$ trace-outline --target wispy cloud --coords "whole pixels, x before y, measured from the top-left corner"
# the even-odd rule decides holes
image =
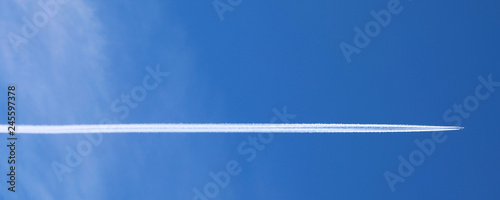
[[[9,1],[1,3],[3,17],[0,45],[0,62],[4,67],[0,68],[2,84],[14,84],[18,85],[20,99],[24,99],[22,107],[30,111],[30,115],[25,116],[24,120],[29,121],[44,118],[45,122],[50,123],[56,121],[72,122],[80,120],[91,113],[87,112],[89,108],[96,111],[98,116],[100,110],[95,103],[88,102],[98,102],[104,98],[107,90],[106,77],[107,58],[103,52],[105,41],[101,31],[101,25],[99,21],[94,15],[93,9],[81,0],[72,0],[65,4],[60,4],[59,8],[54,16],[47,19],[46,25],[37,27],[37,33],[30,38],[26,38],[28,42],[18,46],[17,52],[7,35],[15,34],[23,38],[23,27],[32,22],[39,12],[49,16],[42,6],[31,1]]]
[[[80,0],[71,0],[64,4],[60,3],[57,12],[52,16],[38,3],[55,2],[50,0],[32,1],[0,1],[0,66],[0,85],[16,84],[16,99],[18,118],[18,123],[41,122],[50,124],[55,123],[75,123],[101,117],[105,111],[102,102],[107,100],[109,87],[107,74],[108,60],[104,52],[106,43],[101,23],[96,16],[92,5]],[[22,139],[23,151],[19,151],[17,156],[23,159],[25,164],[19,166],[18,186],[19,190],[13,197],[2,192],[0,199],[32,199],[36,198],[47,199],[95,199],[103,194],[99,189],[99,171],[96,165],[90,164],[82,166],[93,173],[82,176],[69,177],[63,190],[51,186],[59,186],[57,180],[53,175],[48,157],[58,157],[58,151],[48,151],[49,147],[58,150],[71,139],[67,137],[55,139],[40,138],[36,139]],[[28,38],[23,35],[23,28],[28,23],[33,23],[33,18],[44,14],[49,16],[42,26],[37,26],[37,31]],[[9,34],[25,37],[26,41],[16,47],[12,45]],[[97,191],[96,193],[85,193],[90,190]],[[38,166],[35,168],[29,166]]]

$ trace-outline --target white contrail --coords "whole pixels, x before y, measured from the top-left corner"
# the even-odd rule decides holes
[[[415,125],[399,125],[377,124],[324,124],[318,123],[310,124],[299,124],[297,123],[289,124],[251,123],[221,123],[217,124],[99,124],[77,125],[16,125],[15,130],[15,134],[71,134],[94,133],[256,133],[260,132],[273,133],[346,133],[391,132],[418,132],[441,131],[451,131],[463,129],[462,127],[452,126],[437,126]],[[0,133],[8,133],[8,126],[4,125],[0,125]]]

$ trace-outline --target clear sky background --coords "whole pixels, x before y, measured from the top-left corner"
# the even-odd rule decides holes
[[[486,87],[483,82],[500,82],[499,18],[500,3],[496,1],[400,1],[399,13],[391,15],[391,21],[370,39],[370,44],[351,55],[349,64],[339,46],[343,42],[354,45],[355,26],[365,31],[365,25],[375,20],[370,11],[387,10],[390,0],[362,1],[264,1],[252,0],[234,1],[219,0],[233,11],[224,12],[222,22],[211,1],[91,1],[73,0],[53,4],[46,10],[34,0],[18,0],[0,2],[0,86],[5,93],[9,84],[17,85],[17,124],[93,124],[108,119],[121,123],[194,123],[227,122],[284,123],[283,119],[296,123],[368,123],[456,125],[459,120],[466,130],[446,133],[444,143],[435,143],[435,149],[401,182],[395,183],[392,191],[384,174],[389,172],[399,176],[400,156],[407,161],[414,151],[422,152],[414,141],[430,141],[432,133],[340,134],[278,134],[260,151],[245,142],[256,134],[133,134],[105,135],[75,167],[68,166],[66,160],[71,151],[90,143],[86,135],[19,135],[16,194],[7,191],[6,175],[0,176],[0,199],[196,199],[193,189],[201,190],[215,182],[209,172],[219,173],[233,160],[239,163],[240,173],[230,177],[225,187],[207,191],[216,199],[499,199],[500,161],[500,86]],[[170,73],[133,108],[121,102],[121,96],[129,94],[150,74],[146,67]],[[5,134],[0,139],[0,174],[8,174],[6,138]],[[58,177],[53,163],[67,166],[72,170]],[[249,163],[250,154],[237,152],[240,144],[257,152]],[[6,123],[6,95],[1,98],[0,113],[4,114],[2,123]],[[114,109],[113,105],[128,109],[128,113]],[[283,118],[284,107],[292,117]],[[18,45],[12,45],[13,34],[17,39]]]

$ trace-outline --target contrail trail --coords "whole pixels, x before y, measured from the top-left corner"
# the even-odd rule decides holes
[[[371,133],[394,132],[418,132],[441,131],[451,131],[463,129],[463,127],[453,126],[437,126],[415,125],[400,125],[378,124],[344,124],[300,123],[277,124],[263,123],[225,123],[193,124],[174,124],[98,124],[76,125],[16,125],[15,134],[73,134],[96,133],[263,133],[261,132],[270,133]],[[4,125],[0,125],[0,133],[8,133],[8,126]]]

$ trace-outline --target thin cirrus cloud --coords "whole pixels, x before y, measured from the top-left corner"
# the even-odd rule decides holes
[[[19,96],[23,99],[29,100],[21,107],[33,112],[25,117],[25,121],[44,120],[47,124],[56,121],[69,123],[80,120],[91,115],[100,115],[99,110],[104,110],[96,105],[88,102],[97,102],[105,100],[107,88],[105,72],[108,61],[103,52],[105,41],[102,35],[100,22],[94,15],[94,11],[82,1],[72,0],[65,4],[59,4],[52,17],[48,17],[46,24],[39,26],[33,25],[33,18],[41,13],[49,16],[40,5],[31,1],[3,1],[0,6],[2,7],[2,25],[0,45],[0,63],[4,66],[0,70],[3,84],[15,84],[19,89]],[[29,26],[37,31],[31,30],[31,37],[26,37],[22,30]],[[12,38],[16,36],[25,42],[17,44]],[[96,111],[95,113],[86,112],[89,108]]]
[[[57,14],[49,18],[46,24],[37,28],[36,32],[16,49],[11,43],[8,36],[14,34],[24,37],[22,31],[26,23],[24,19],[31,21],[36,13],[45,12],[36,1],[0,1],[0,66],[0,82],[3,86],[12,84],[16,86],[16,110],[19,115],[18,123],[50,123],[59,122],[72,123],[97,116],[102,115],[104,111],[97,102],[103,102],[107,97],[107,78],[104,73],[108,64],[108,59],[103,52],[105,44],[100,21],[86,1],[72,0],[58,8]],[[35,139],[23,138],[22,145],[24,150],[18,152],[19,159],[23,158],[25,165],[19,165],[18,171],[25,174],[18,177],[18,188],[32,188],[28,190],[19,190],[16,195],[17,199],[66,199],[95,199],[92,194],[78,195],[83,191],[99,191],[97,195],[103,193],[95,183],[103,182],[98,174],[68,177],[67,183],[62,191],[49,185],[57,185],[57,181],[51,173],[50,162],[57,159],[64,146],[70,144],[71,138],[46,139],[42,138]],[[89,164],[81,167],[99,174],[98,166]],[[16,199],[5,193],[0,193],[0,199]],[[35,169],[31,168],[29,164],[39,166]]]

